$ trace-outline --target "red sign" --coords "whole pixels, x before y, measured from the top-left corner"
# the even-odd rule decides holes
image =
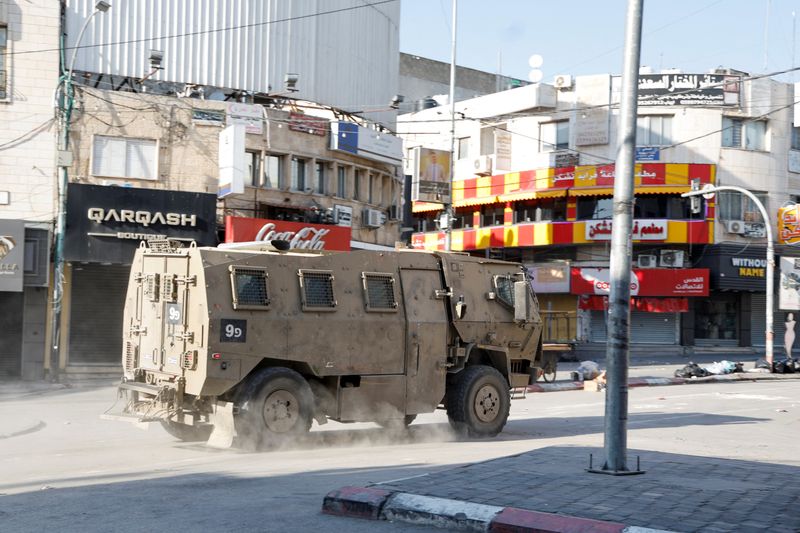
[[[634,269],[631,275],[631,296],[708,296],[709,290],[709,269]],[[571,271],[571,294],[587,294],[608,295],[610,291],[610,280],[609,269],[601,268],[581,268],[573,267]]]
[[[350,228],[341,226],[305,223],[252,218],[225,216],[225,243],[235,242],[268,241],[277,239],[289,241],[292,248],[298,249],[350,251]]]
[[[289,129],[295,131],[321,136],[326,136],[328,131],[329,121],[325,118],[307,115],[303,113],[290,112],[289,123]]]
[[[647,312],[668,313],[688,312],[688,298],[684,297],[631,297],[630,304],[631,309]],[[583,295],[579,297],[578,305],[579,309],[586,310],[607,311],[608,307],[608,297],[597,295]]]

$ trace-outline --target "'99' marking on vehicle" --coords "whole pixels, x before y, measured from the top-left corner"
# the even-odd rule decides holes
[[[246,342],[247,324],[247,320],[233,319],[221,319],[221,331],[220,342],[238,342],[242,343]]]

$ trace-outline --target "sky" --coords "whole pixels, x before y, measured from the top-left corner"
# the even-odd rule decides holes
[[[578,75],[603,73],[621,74],[627,0],[458,0],[457,45],[457,61],[459,65],[527,80],[530,72],[529,57],[535,54],[542,56],[542,81],[549,82],[558,74]],[[675,68],[688,73],[702,73],[721,66],[756,74],[780,71],[793,67],[793,10],[800,19],[800,0],[645,0],[640,64],[655,70]],[[451,0],[401,0],[400,51],[450,63],[451,45]],[[800,54],[795,46],[794,65],[800,65]],[[794,81],[790,74],[777,78],[785,81]]]

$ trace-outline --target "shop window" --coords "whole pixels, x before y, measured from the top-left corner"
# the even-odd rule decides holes
[[[540,144],[540,152],[544,152],[567,149],[569,148],[569,120],[545,123],[540,124],[540,130],[539,134]]]
[[[503,206],[487,206],[483,208],[481,215],[481,226],[484,227],[504,224],[504,216],[505,210]]]
[[[737,295],[731,294],[716,294],[713,299],[702,300],[698,299],[695,303],[695,339],[714,340],[733,340],[738,338],[738,328]]]
[[[118,178],[129,178],[153,180],[157,179],[156,169],[157,165],[156,140],[116,137],[95,135],[93,141],[92,164],[92,174],[96,176]]]
[[[275,155],[270,154],[265,157],[264,168],[264,187],[269,188],[284,188],[283,169],[283,156]]]
[[[5,26],[0,25],[0,99],[8,99],[8,82],[10,77],[7,65],[6,55],[8,28]]]
[[[733,191],[722,191],[717,194],[717,208],[720,220],[742,220],[748,222],[763,222],[760,212],[755,203],[748,197]],[[761,192],[754,192],[754,194],[765,208],[767,208],[767,193]]]
[[[518,202],[515,206],[514,218],[515,223],[557,221],[565,221],[567,208],[565,198],[555,198],[553,199],[544,199],[536,201],[532,201]]]
[[[637,118],[637,135],[636,144],[640,146],[666,146],[672,144],[672,116],[641,116]]]
[[[341,166],[337,167],[337,196],[340,198],[346,198],[346,168]]]
[[[672,196],[660,195],[648,195],[635,197],[634,212],[634,218],[641,219],[669,219],[682,220],[696,218],[698,215],[691,216],[690,199]]]
[[[291,161],[292,166],[291,171],[291,189],[298,191],[306,191],[306,173],[307,161],[304,159],[293,157]]]
[[[766,150],[766,121],[760,120],[748,120],[739,118],[723,117],[722,122],[722,146],[727,147],[761,151]]]
[[[577,200],[577,211],[576,209],[577,220],[607,219],[612,218],[613,212],[613,198],[599,198],[579,197]]]
[[[246,151],[245,154],[246,171],[245,176],[245,184],[251,186],[260,186],[260,152]]]

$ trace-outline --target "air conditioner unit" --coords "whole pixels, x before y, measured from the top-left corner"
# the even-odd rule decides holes
[[[479,157],[475,159],[473,164],[474,168],[474,173],[478,175],[491,175],[492,171],[492,161],[490,156],[484,156]]]
[[[740,234],[744,234],[745,228],[744,221],[738,220],[730,220],[726,222],[726,229],[728,233]]]
[[[367,227],[376,228],[381,227],[384,221],[384,215],[381,211],[373,209],[365,208],[362,214],[362,221],[363,225]]]
[[[553,84],[555,88],[563,89],[572,87],[572,75],[555,75]]]
[[[653,255],[639,255],[637,259],[637,263],[639,268],[657,268],[657,256]]]
[[[660,266],[663,267],[678,268],[682,268],[684,263],[684,252],[680,250],[661,250],[660,255]]]

